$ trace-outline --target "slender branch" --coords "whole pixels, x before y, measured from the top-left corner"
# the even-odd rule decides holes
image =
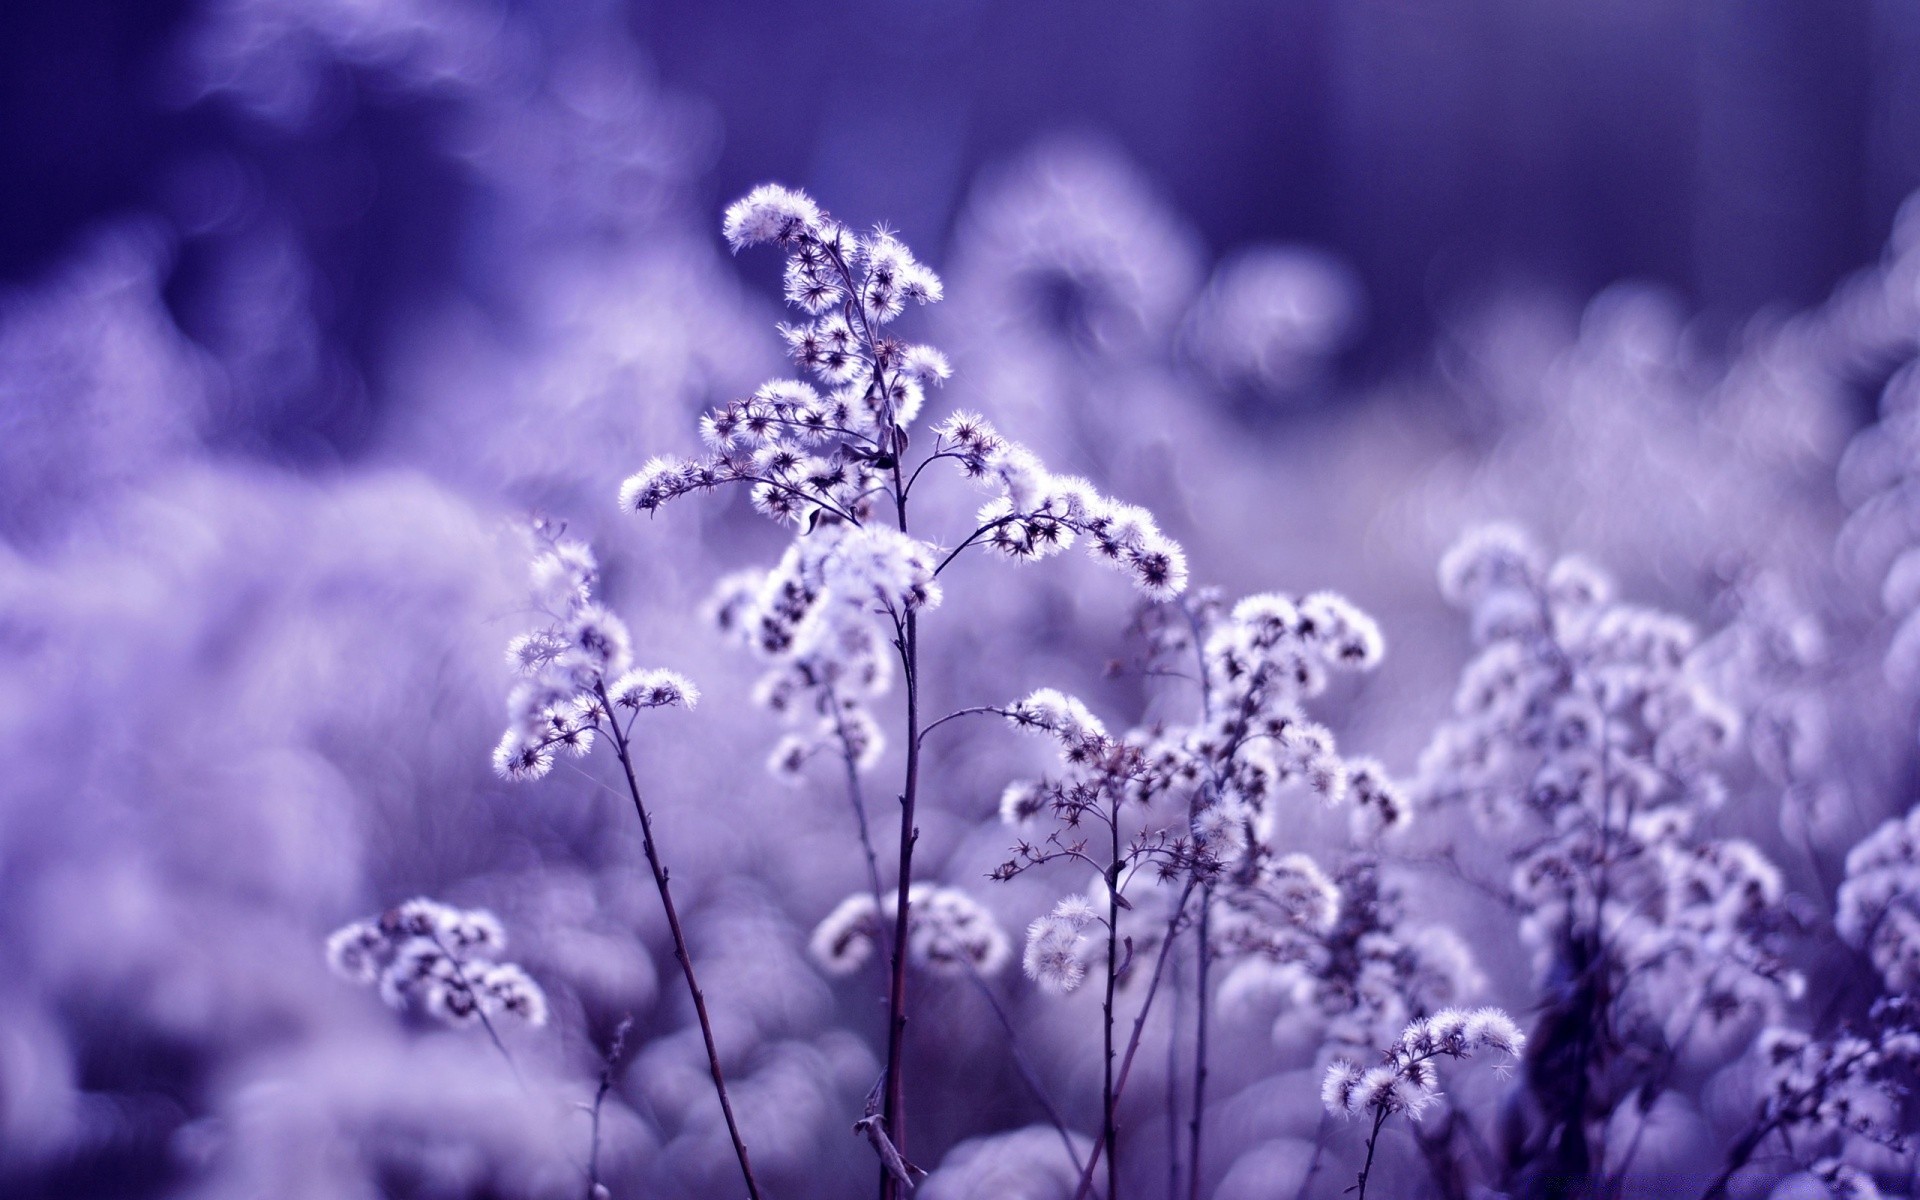
[[[888,1049],[883,1113],[886,1129],[904,1158],[907,1132],[904,1120],[904,1046],[907,1021],[907,961],[913,853],[918,834],[914,821],[917,797],[920,753],[917,613],[909,611],[901,625],[897,647],[901,656],[906,694],[906,765],[900,804],[899,859],[895,922],[888,1003]],[[903,490],[898,490],[900,471],[895,461],[897,520],[903,534],[908,522]],[[893,1200],[899,1184],[892,1174],[882,1170],[881,1200]]]
[[[861,442],[878,449],[880,444],[870,435],[844,426],[826,425],[811,425],[807,423],[773,417],[767,417],[767,423],[784,426],[806,433],[827,433],[845,437],[851,440]]]
[[[933,572],[936,579],[960,553],[974,544],[985,534],[1023,518],[1028,514],[1015,513],[1001,517],[980,526],[944,557]]]
[[[642,798],[627,739],[610,715],[607,722],[642,830],[644,851],[657,886],[674,945],[675,955],[681,967],[700,1027],[715,1090],[750,1200],[760,1200],[761,1193],[750,1163],[749,1155],[734,1114],[702,989],[699,985],[670,888],[668,873],[662,862],[652,828],[650,814]],[[616,711],[603,683],[596,683],[595,690],[608,715]]]
[[[1175,942],[1175,934],[1184,916],[1186,905],[1196,885],[1195,881],[1190,875],[1177,901],[1149,979],[1149,985],[1134,1023],[1126,1050],[1122,1058],[1114,1089],[1117,1097],[1123,1094],[1135,1056],[1140,1045],[1145,1025]],[[1093,1176],[1102,1155],[1102,1145],[1097,1141],[1088,1162],[1084,1167],[1073,1200],[1084,1200],[1092,1194]]]
[[[816,505],[833,513],[857,527],[863,524],[854,514],[835,504],[821,493],[809,493],[778,480],[760,476],[739,475],[717,480],[714,486],[730,483],[762,484],[793,496],[807,503]]]
[[[935,451],[919,464],[905,482],[903,490],[909,497],[922,472],[935,462],[950,459],[959,459],[966,457],[958,452],[946,450],[937,441]]]
[[[1118,1173],[1115,1075],[1114,1004],[1119,966],[1118,959],[1118,936],[1120,873],[1122,867],[1118,809],[1119,801],[1117,795],[1112,802],[1112,813],[1109,821],[1111,852],[1110,860],[1104,870],[1108,894],[1107,937],[1103,1010],[1104,1063],[1102,1136],[1107,1160],[1107,1200],[1118,1200],[1119,1177]]]
[[[1064,1120],[1040,1081],[1037,1073],[1021,1048],[1017,1032],[1008,1015],[991,988],[976,970],[969,969],[969,975],[999,1022],[1007,1038],[1010,1054],[1017,1072],[1037,1101],[1060,1138],[1069,1160],[1076,1172],[1081,1169],[1080,1159]]]
[[[453,969],[455,980],[463,991],[470,997],[474,1005],[474,1011],[491,1042],[506,1062],[523,1092],[527,1091],[527,1086],[516,1063],[486,1012],[477,990],[467,978],[461,962],[441,941],[437,933],[429,930],[428,936]]]
[[[1170,962],[1172,1003],[1168,1027],[1166,1072],[1167,1086],[1166,1157],[1168,1169],[1167,1200],[1179,1200],[1181,1192],[1180,1181],[1180,1048],[1179,1030],[1182,1024],[1184,995],[1181,989],[1182,977],[1180,958],[1176,955]]]
[[[845,771],[848,800],[855,817],[858,837],[866,865],[870,890],[874,901],[876,927],[885,928],[881,915],[884,910],[882,885],[854,750],[835,689],[829,684],[827,688],[828,702],[833,706],[836,737],[840,744],[840,752]]]
[[[588,1163],[586,1200],[602,1200],[607,1193],[600,1180],[599,1168],[602,1112],[606,1098],[614,1088],[614,1075],[618,1062],[624,1051],[626,1039],[632,1027],[632,1019],[627,1015],[617,1026],[611,1043],[605,1054],[599,1082],[591,1108],[590,1151]]]
[[[1190,1172],[1188,1194],[1189,1200],[1201,1200],[1202,1133],[1205,1108],[1208,1065],[1210,933],[1209,928],[1213,886],[1209,883],[1202,885],[1197,930],[1197,1004],[1193,1098],[1188,1155]]]
[[[1007,711],[995,706],[984,705],[969,707],[954,711],[928,724],[919,734],[921,740],[938,728],[952,720],[971,715],[991,714],[1005,716]]]
[[[1383,1105],[1376,1105],[1373,1124],[1366,1145],[1366,1157],[1356,1183],[1358,1195],[1357,1200],[1365,1200],[1380,1132],[1388,1115],[1388,1109]]]

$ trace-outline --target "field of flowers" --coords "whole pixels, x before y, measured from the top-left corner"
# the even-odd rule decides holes
[[[1610,4],[1574,17],[1515,2],[1120,5],[1107,15],[956,0],[825,9],[473,0],[91,1],[0,21],[0,623],[0,1197],[39,1198],[986,1200],[1783,1200],[1920,1196],[1920,213],[1918,16],[1892,4],[1788,5],[1746,21],[1711,3]]]

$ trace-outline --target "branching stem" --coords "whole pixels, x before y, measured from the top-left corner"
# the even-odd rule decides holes
[[[1197,883],[1190,875],[1177,901],[1159,950],[1140,1009],[1136,1017],[1114,1086],[1116,1101],[1123,1094],[1135,1056],[1141,1042],[1146,1022],[1169,960],[1177,931],[1184,917],[1186,906]],[[1073,1200],[1084,1200],[1092,1194],[1094,1174],[1102,1156],[1103,1144],[1097,1142],[1082,1172]]]
[[[627,736],[609,715],[608,726],[642,830],[644,850],[660,896],[674,946],[701,1031],[712,1081],[750,1200],[760,1200],[761,1194],[732,1106],[703,992],[700,988],[670,888],[669,877],[658,849],[649,814],[638,785]],[[603,683],[596,684],[596,692],[608,715],[616,711]]]

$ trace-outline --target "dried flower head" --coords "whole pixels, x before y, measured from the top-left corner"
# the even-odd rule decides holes
[[[507,945],[503,927],[492,914],[484,910],[465,910],[417,897],[371,919],[352,922],[331,934],[326,943],[328,965],[341,977],[360,985],[377,985],[383,1000],[397,1008],[420,1012],[448,1025],[464,1025],[505,1013],[536,1027],[546,1023],[548,1012],[544,992],[520,966],[496,961]]]

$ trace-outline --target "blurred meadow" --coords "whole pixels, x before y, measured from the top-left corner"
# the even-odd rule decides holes
[[[912,877],[980,937],[961,971],[934,952],[912,962],[900,1136],[927,1200],[1339,1197],[1368,1158],[1376,1197],[1804,1197],[1920,1194],[1904,998],[1920,985],[1920,818],[1913,818],[1920,661],[1920,168],[1920,8],[1900,0],[1434,0],[735,3],[575,0],[78,0],[0,10],[0,1196],[38,1198],[735,1197],[742,1183],[620,763],[600,749],[521,782],[492,768],[515,672],[502,650],[532,628],[529,526],[592,548],[592,592],[631,632],[631,662],[692,679],[700,701],[638,715],[631,748],[759,1187],[782,1200],[868,1194],[881,1167],[856,1123],[888,1070],[887,942],[905,753],[898,625],[872,616],[885,673],[863,703],[883,741],[774,767],[796,723],[769,705],[769,657],[714,626],[724,582],[820,544],[735,488],[624,514],[616,498],[653,457],[703,455],[699,417],[789,376],[779,246],[729,250],[721,215],[764,181],[802,189],[860,236],[884,224],[945,287],[897,325],[952,363],[913,428],[913,454],[954,445],[948,414],[972,411],[1078,487],[1149,510],[1191,579],[1180,601],[1079,554],[1004,565],[985,544],[943,566],[912,671],[920,721],[1057,687],[1142,745],[1203,761],[1208,634],[1256,627],[1241,596],[1336,592],[1379,628],[1385,655],[1293,686],[1282,720],[1338,739],[1339,796],[1274,762],[1228,851],[1194,799],[1127,906],[1137,962],[1074,948],[1090,986],[1061,990],[1033,956],[1064,893],[1107,911],[1100,871],[1081,862],[992,875],[1031,834],[1002,822],[1008,785],[1063,770],[1044,742],[961,721],[924,743]],[[494,915],[542,1019],[457,1020],[442,991],[355,987],[328,936],[419,896]],[[1530,1038],[1516,1072],[1444,1063],[1440,1117],[1384,1126],[1330,1114],[1321,1087],[1337,1052],[1371,1068],[1408,1022],[1484,1004],[1504,1009]],[[1297,866],[1333,907],[1211,956],[1178,887],[1266,886]],[[1598,840],[1570,856],[1605,964],[1598,1001],[1569,962],[1579,903],[1540,900],[1540,841],[1586,835],[1580,787],[1599,795]],[[933,470],[912,532],[942,558],[976,528],[977,487]],[[1128,1089],[1103,1111],[1101,970],[1124,1037],[1146,1005]],[[1599,776],[1543,799],[1570,755],[1566,697],[1596,699]],[[1608,755],[1636,762],[1655,827],[1615,819]],[[1789,1077],[1803,1038],[1843,1058],[1859,1031],[1888,1061]],[[866,902],[868,963],[837,961],[817,931]],[[1363,755],[1408,819],[1363,829]],[[1532,538],[1484,543],[1442,590],[1448,548],[1490,521]],[[1518,695],[1544,641],[1577,668]],[[862,786],[880,863],[869,878],[847,781]],[[1352,964],[1365,913],[1392,987]],[[1115,1123],[1123,1155],[1111,1180],[1087,1158]],[[1572,554],[1611,584],[1567,585]]]

